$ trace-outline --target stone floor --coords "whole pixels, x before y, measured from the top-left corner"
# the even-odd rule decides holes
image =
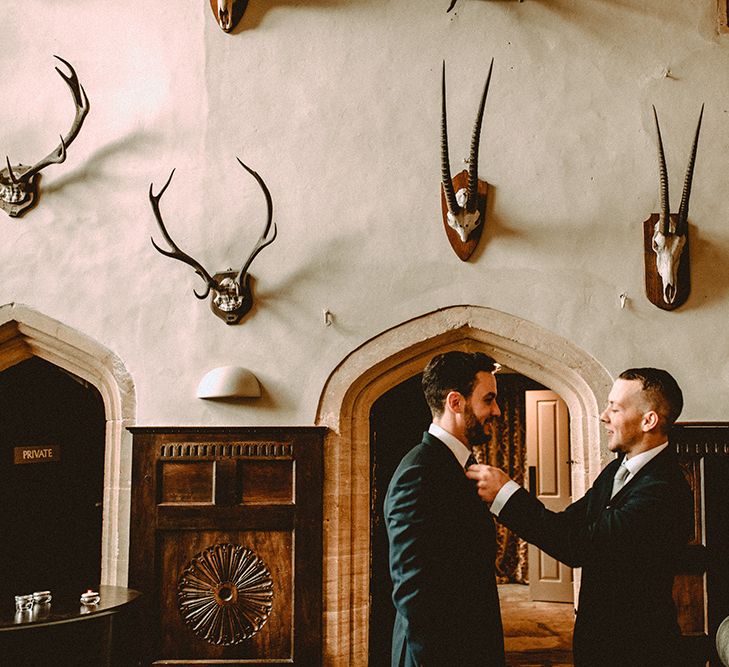
[[[510,667],[572,667],[571,641],[574,618],[573,605],[568,603],[534,602],[529,600],[528,586],[517,584],[499,585],[507,664]]]

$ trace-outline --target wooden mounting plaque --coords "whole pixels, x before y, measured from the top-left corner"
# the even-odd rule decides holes
[[[478,245],[484,227],[486,223],[486,207],[488,188],[488,182],[478,180],[478,207],[481,223],[472,232],[465,243],[461,241],[457,232],[448,225],[447,216],[448,209],[442,182],[440,187],[441,193],[442,217],[446,234],[450,244],[457,256],[463,261],[467,261]],[[462,188],[468,187],[468,171],[464,170],[452,178],[455,193]]]

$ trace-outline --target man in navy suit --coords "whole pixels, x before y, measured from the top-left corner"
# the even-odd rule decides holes
[[[392,667],[501,667],[505,665],[501,619],[494,570],[496,544],[493,520],[477,493],[475,484],[466,478],[465,467],[473,461],[472,446],[489,442],[491,420],[501,414],[496,399],[495,361],[485,354],[454,351],[434,357],[424,371],[422,385],[434,420],[420,443],[407,453],[392,476],[384,504],[384,513],[389,541],[389,562],[393,585],[392,598],[397,612],[393,632]]]
[[[488,466],[470,466],[466,476],[478,482],[478,491],[499,520],[523,538],[569,566],[583,568],[573,642],[575,667],[685,667],[680,655],[679,632],[672,592],[675,568],[691,535],[693,519],[692,494],[668,441],[669,430],[684,406],[682,393],[674,378],[666,371],[652,368],[637,368],[624,371],[615,382],[608,397],[608,405],[600,417],[608,433],[608,448],[620,456],[605,467],[586,494],[562,512],[552,512],[499,469]]]

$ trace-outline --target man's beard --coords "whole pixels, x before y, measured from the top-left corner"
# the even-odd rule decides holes
[[[491,439],[491,433],[485,432],[485,424],[480,423],[474,414],[471,408],[467,404],[465,411],[465,433],[470,446],[487,445]]]

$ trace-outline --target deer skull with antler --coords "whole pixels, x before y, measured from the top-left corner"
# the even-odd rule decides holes
[[[57,66],[55,69],[68,85],[73,96],[76,112],[71,128],[65,136],[61,136],[59,146],[44,158],[32,166],[18,164],[12,167],[9,157],[6,157],[7,166],[0,171],[0,207],[12,217],[21,216],[27,209],[31,207],[36,199],[39,171],[52,164],[62,163],[66,158],[66,149],[74,140],[78,134],[90,108],[89,102],[83,87],[80,83],[73,67],[65,60],[58,56],[53,56],[68,67],[71,75],[66,75]]]
[[[649,252],[646,248],[646,292],[652,303],[665,310],[671,310],[684,303],[690,290],[690,281],[688,261],[688,219],[689,203],[697,148],[704,108],[702,105],[686,173],[681,201],[678,214],[670,214],[668,178],[665,155],[656,109],[653,106],[653,111],[658,141],[660,182],[660,213],[652,215],[644,224],[644,234],[646,246],[650,242],[650,247],[655,256],[654,266],[648,260]]]
[[[205,299],[212,291],[213,295],[210,304],[211,310],[228,324],[237,324],[253,305],[250,281],[249,267],[259,252],[275,240],[277,233],[276,223],[272,223],[273,209],[271,195],[262,178],[240,160],[236,158],[243,168],[255,178],[264,194],[267,205],[267,220],[264,230],[246,261],[238,272],[231,269],[211,275],[197,260],[180,250],[169,234],[163,222],[159,206],[159,201],[170,183],[175,170],[173,169],[167,181],[158,194],[153,194],[153,184],[150,184],[149,197],[153,211],[162,234],[172,250],[166,250],[157,245],[152,237],[153,247],[162,254],[190,265],[206,284],[205,293],[193,292],[198,299]],[[274,232],[269,235],[272,226]]]
[[[486,197],[488,184],[478,179],[478,158],[481,129],[484,111],[493,65],[492,59],[486,80],[473,130],[468,161],[468,172],[464,171],[452,178],[450,169],[447,124],[445,66],[443,61],[442,78],[441,152],[442,200],[445,229],[452,247],[461,260],[465,261],[474,251],[479,239],[485,216]]]

